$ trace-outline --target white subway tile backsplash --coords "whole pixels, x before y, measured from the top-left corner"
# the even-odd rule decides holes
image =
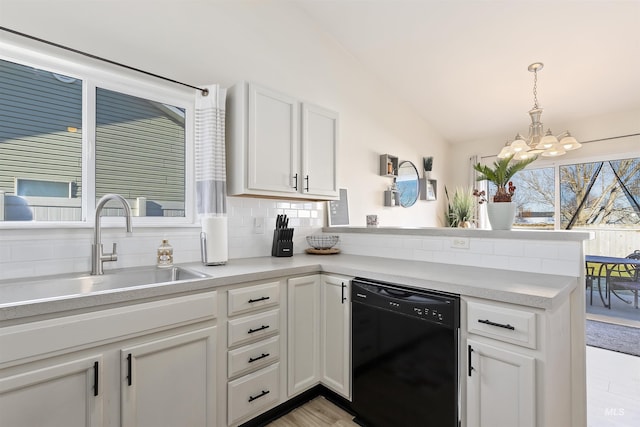
[[[16,242],[11,246],[10,255],[10,260],[13,262],[40,260],[49,260],[55,257],[54,255],[52,242],[43,242],[36,245],[31,244],[29,242],[20,243]]]
[[[422,249],[423,245],[422,246],[423,240],[424,239],[416,238],[407,238],[402,240],[402,245],[404,248],[417,249]]]
[[[433,262],[440,263],[451,264],[452,262],[450,253],[442,251],[437,251],[433,252]]]
[[[578,270],[576,262],[556,259],[542,259],[541,262],[542,266],[540,271],[546,274],[560,274],[567,275],[568,272],[573,276],[579,276],[580,274]]]
[[[447,237],[341,233],[337,232],[341,236],[338,246],[343,253],[503,269],[508,270],[577,276],[581,274],[579,258],[581,253],[581,242],[534,241],[517,241],[505,239],[469,238],[469,249],[451,248],[451,239]],[[285,214],[290,218],[289,226],[294,228],[294,251],[301,254],[307,247],[305,236],[322,232],[325,219],[326,202],[294,202],[264,199],[228,197],[228,236],[229,258],[244,258],[270,255],[276,215]],[[23,230],[0,234],[0,279],[89,271],[93,230],[89,228],[73,229],[51,229]],[[174,249],[174,261],[179,263],[200,261],[199,222],[192,227],[180,228],[134,230],[133,236],[126,237],[120,228],[103,230],[103,243],[108,251],[113,241],[118,243],[119,261],[105,264],[107,269],[155,264],[155,253],[162,238],[168,238]],[[264,217],[264,228],[262,234],[256,234],[254,221],[256,217]]]
[[[36,229],[14,230],[0,235],[0,280],[14,278],[41,275],[88,272],[90,268],[90,251],[93,233],[91,228],[72,229]],[[272,238],[276,215],[286,213],[290,218],[289,226],[295,228],[294,251],[300,253],[307,247],[305,235],[322,232],[326,202],[293,202],[265,199],[229,197],[227,201],[229,258],[244,258],[270,255]],[[200,226],[197,220],[193,227],[181,228],[155,228],[135,229],[132,236],[126,237],[120,228],[103,228],[102,240],[106,250],[111,251],[112,242],[118,243],[119,260],[105,265],[105,269],[150,265],[154,265],[157,248],[163,238],[168,238],[174,249],[174,263],[200,262]],[[255,234],[254,217],[263,217],[265,221],[263,234]]]
[[[459,251],[456,254],[454,259],[456,263],[469,266],[482,267],[484,266],[483,261],[483,254],[477,252]]]
[[[558,256],[558,248],[554,243],[554,245],[546,243],[532,243],[525,246],[524,253],[524,257],[543,258],[547,258],[556,259]]]
[[[432,238],[428,239],[424,238],[423,241],[422,248],[426,250],[435,251],[441,251],[444,249],[445,245],[445,240],[440,238]]]
[[[493,245],[493,254],[498,255],[519,257],[524,256],[524,243],[520,241],[501,240],[493,239],[492,243]]]
[[[245,218],[246,217],[252,217],[252,208],[250,207],[246,207],[234,206],[231,211],[232,212],[232,216]]]
[[[580,250],[581,246],[581,243],[575,242],[559,242],[558,245],[558,249],[557,258],[561,260],[571,261],[576,262],[581,262],[580,256],[581,252]]]
[[[483,239],[470,239],[469,246],[469,250],[477,253],[492,254],[494,253],[494,245],[493,240]]]
[[[417,249],[413,251],[413,255],[412,259],[418,261],[429,262],[433,262],[434,251],[418,249]]]
[[[488,268],[501,269],[506,269],[508,266],[508,259],[501,255],[485,254],[480,254],[481,260],[481,265]]]
[[[576,266],[581,253],[580,242],[530,241],[511,241],[499,239],[469,238],[469,249],[451,248],[451,239],[430,236],[418,237],[372,235],[340,233],[342,252],[359,255],[383,256],[449,264],[455,264],[517,271],[553,274],[568,276],[580,276],[580,271]],[[399,248],[393,246],[398,242],[402,243]],[[566,251],[567,255],[558,256]]]
[[[503,268],[510,270],[530,272],[536,272],[540,273],[544,271],[542,271],[542,259],[533,257],[507,257],[507,265]]]
[[[9,262],[10,260],[10,249],[9,245],[5,242],[0,242],[0,263]]]
[[[258,217],[265,217],[268,215],[268,211],[269,209],[262,207],[253,207],[255,208],[251,208],[251,215],[253,218]]]

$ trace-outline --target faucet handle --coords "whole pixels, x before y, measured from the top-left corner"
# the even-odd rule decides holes
[[[117,244],[118,243],[114,242],[112,247],[111,260],[113,261],[117,260]]]

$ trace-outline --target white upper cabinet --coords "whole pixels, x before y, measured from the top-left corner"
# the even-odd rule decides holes
[[[262,87],[249,84],[247,160],[248,189],[258,191],[269,191],[289,193],[296,193],[295,182],[299,168],[299,146],[300,142],[299,127],[299,110],[297,100]],[[234,139],[230,144],[236,144]]]
[[[338,113],[307,103],[302,103],[302,193],[306,195],[332,199],[338,195],[337,180],[337,154],[338,132]]]
[[[338,138],[338,113],[307,103],[253,83],[242,82],[229,89],[227,100],[226,140],[227,152],[227,186],[229,195],[247,195],[320,200],[338,199],[336,159]]]

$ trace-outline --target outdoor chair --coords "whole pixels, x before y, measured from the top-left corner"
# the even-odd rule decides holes
[[[634,308],[638,309],[638,294],[640,290],[640,264],[636,263],[624,264],[622,263],[608,269],[607,274],[607,281],[610,291],[618,298],[627,303],[631,304],[631,302],[624,299],[619,296],[615,291],[626,290],[630,291],[633,295],[633,302]],[[640,250],[636,250],[625,258],[635,260],[640,260]]]
[[[599,262],[585,261],[585,290],[589,291],[590,305],[593,305],[593,296],[594,286],[598,292],[604,306],[608,305],[602,293],[604,288],[605,296],[609,294],[606,280],[607,278],[607,265]]]

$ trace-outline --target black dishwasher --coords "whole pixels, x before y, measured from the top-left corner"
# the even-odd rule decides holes
[[[455,295],[356,278],[352,283],[352,408],[356,414],[356,422],[367,427],[458,427],[459,420],[459,296]]]

